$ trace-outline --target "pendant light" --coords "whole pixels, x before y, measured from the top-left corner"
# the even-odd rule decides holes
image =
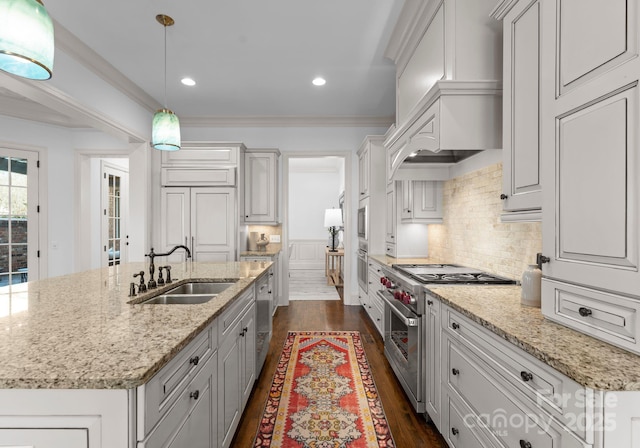
[[[34,80],[46,80],[51,78],[54,58],[54,30],[52,21],[41,0],[0,0],[0,69],[15,75]]]
[[[152,145],[155,149],[167,151],[172,151],[179,150],[181,145],[179,119],[172,111],[167,108],[166,95],[166,30],[167,26],[171,26],[176,22],[170,17],[163,14],[158,14],[155,19],[164,27],[164,107],[156,112],[153,118],[152,127]]]

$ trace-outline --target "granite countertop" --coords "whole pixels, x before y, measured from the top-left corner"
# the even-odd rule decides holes
[[[443,263],[443,261],[432,258],[396,258],[388,256],[384,254],[369,254],[368,257],[384,265],[390,266],[394,264],[434,264]]]
[[[458,286],[449,286],[427,287],[431,292],[452,308],[528,353],[582,385],[596,390],[625,390],[640,391],[640,356],[588,336],[544,318],[540,309],[521,305],[520,300],[521,288],[517,286]]]
[[[149,305],[131,304],[128,295],[133,273],[148,269],[146,263],[132,263],[0,288],[0,388],[113,389],[128,389],[144,384],[199,333],[270,266],[272,262],[248,262],[204,263],[188,262],[173,266],[171,273],[174,280],[172,284],[137,296],[134,301],[141,301],[188,280],[232,281],[237,282],[208,303],[193,305]]]

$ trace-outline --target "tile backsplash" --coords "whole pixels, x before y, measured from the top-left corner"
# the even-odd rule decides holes
[[[519,280],[527,266],[535,263],[536,253],[541,252],[542,246],[541,223],[504,223],[500,221],[502,203],[499,197],[502,192],[502,164],[498,163],[444,182],[443,191],[443,203],[444,211],[443,224],[429,225],[429,256],[436,259],[480,269],[496,274]]]
[[[255,232],[259,235],[264,233],[266,238],[268,239],[270,235],[279,235],[282,239],[282,232],[281,225],[248,225],[247,239],[251,232]],[[269,250],[282,250],[282,243],[270,243],[268,246]]]

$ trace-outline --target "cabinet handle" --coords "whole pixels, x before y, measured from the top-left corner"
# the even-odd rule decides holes
[[[268,294],[272,294],[272,291],[270,290],[269,289]]]
[[[578,311],[579,311],[579,314],[583,317],[587,317],[592,315],[592,310],[584,307],[580,307]]]
[[[455,322],[453,322],[452,325],[452,329],[457,330],[460,328],[460,325]]]
[[[542,265],[543,264],[548,263],[552,260],[548,257],[541,254],[543,253],[537,253],[536,256],[536,263],[540,269]]]
[[[428,300],[427,303],[429,306],[433,305],[433,301],[432,300]]]
[[[199,397],[199,390],[195,390],[197,391],[190,393],[190,398],[194,398],[192,399],[197,400]]]
[[[452,370],[452,374],[455,376],[459,375],[460,373],[460,372],[457,368],[453,368]]]
[[[411,213],[411,210],[407,210],[407,213]]]
[[[452,426],[451,431],[454,436],[457,436],[459,434],[459,430],[457,428],[453,427]]]
[[[248,327],[244,327],[242,331],[242,333],[240,333],[240,336],[244,337],[248,331]]]
[[[524,440],[520,440],[519,443],[521,448],[532,448],[532,444],[529,442]]]
[[[523,381],[527,382],[532,380],[533,378],[533,374],[529,372],[525,371],[522,371],[520,374]]]
[[[503,193],[503,194],[500,195],[500,199],[502,200],[506,200],[508,197],[508,195],[507,195]]]
[[[189,362],[195,366],[197,366],[199,362],[199,356],[193,356],[195,357],[191,358]]]

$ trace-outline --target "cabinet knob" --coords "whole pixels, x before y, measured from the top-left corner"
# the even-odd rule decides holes
[[[452,370],[452,374],[455,376],[459,375],[460,373],[460,372],[457,368],[453,368]]]
[[[520,440],[519,443],[521,448],[532,448],[532,444],[529,442],[524,440]]]
[[[543,253],[537,253],[536,256],[536,263],[540,269],[542,265],[543,264],[548,263],[552,260],[548,257],[541,254]]]
[[[460,325],[455,322],[452,323],[452,327],[454,330],[458,330],[460,327]]]
[[[191,358],[189,362],[195,366],[197,366],[199,362],[199,356],[193,356],[195,357]]]
[[[583,317],[587,317],[592,315],[592,310],[588,308],[584,307],[580,307],[578,311],[581,316]]]
[[[533,374],[529,372],[525,371],[522,371],[520,374],[523,381],[527,382],[532,380],[533,378]]]
[[[459,430],[457,428],[453,427],[452,426],[451,431],[454,436],[457,436],[459,434]]]
[[[381,319],[379,318],[375,319],[379,322]]]
[[[432,300],[428,300],[427,303],[429,306],[433,305],[433,301]]]
[[[411,213],[411,210],[407,210],[407,213]]]
[[[503,194],[500,195],[500,199],[502,200],[506,200],[508,197],[508,195],[507,195],[503,193]]]
[[[194,392],[190,393],[190,398],[194,398],[192,399],[197,400],[199,397],[199,391],[197,390]]]

